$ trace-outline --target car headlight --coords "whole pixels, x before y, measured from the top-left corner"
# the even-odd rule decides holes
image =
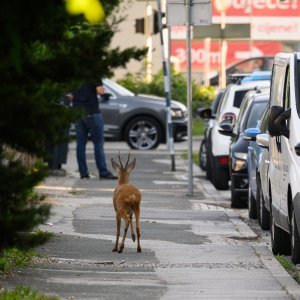
[[[184,116],[182,110],[178,108],[172,108],[171,110],[171,114],[172,118],[182,118]]]
[[[247,160],[247,153],[239,152],[234,152],[233,155],[236,159]]]

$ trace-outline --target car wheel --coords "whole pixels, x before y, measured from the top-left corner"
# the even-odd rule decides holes
[[[300,262],[300,243],[299,232],[297,226],[294,209],[292,208],[290,224],[290,229],[291,247],[291,254],[292,262],[295,264],[299,264]]]
[[[132,119],[126,127],[125,132],[125,139],[130,148],[138,150],[144,150],[155,149],[160,143],[162,139],[162,130],[160,125],[154,118],[148,117],[137,117]]]
[[[214,185],[217,190],[228,190],[229,186],[228,181],[228,176],[227,171],[222,168],[218,167],[215,158],[213,158],[212,178],[212,181]]]
[[[199,154],[199,165],[201,169],[201,170],[205,171],[206,170],[207,158],[206,147],[206,143],[205,139],[203,139],[200,145]]]
[[[251,186],[249,184],[248,193],[248,215],[250,219],[257,219],[257,210],[256,206],[257,204],[252,192]]]
[[[276,225],[272,210],[272,203],[270,206],[270,223],[271,239],[272,251],[274,255],[281,254],[285,255],[289,255],[290,253],[290,240],[289,236],[286,232]]]
[[[266,209],[265,204],[263,192],[261,186],[261,181],[259,177],[256,178],[258,178],[257,183],[257,193],[256,198],[257,210],[257,214],[258,222],[260,225],[261,229],[265,230],[269,230],[270,228],[270,214],[268,210]]]

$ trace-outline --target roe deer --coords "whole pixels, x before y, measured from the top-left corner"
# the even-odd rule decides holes
[[[125,240],[129,225],[130,223],[131,229],[131,233],[132,239],[135,243],[135,236],[132,221],[133,212],[135,215],[136,220],[137,242],[137,252],[141,252],[140,239],[140,212],[141,194],[138,188],[128,183],[129,181],[130,172],[135,168],[136,159],[129,163],[130,157],[130,153],[129,151],[127,162],[124,168],[121,161],[120,152],[118,156],[120,164],[115,161],[111,159],[112,166],[116,172],[118,177],[118,182],[114,192],[113,199],[114,208],[116,213],[116,221],[117,225],[116,238],[116,242],[114,247],[112,251],[122,253],[124,246]],[[121,217],[125,221],[125,225],[124,234],[122,241],[118,249],[121,223]]]

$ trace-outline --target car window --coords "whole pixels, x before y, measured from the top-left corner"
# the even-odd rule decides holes
[[[254,71],[259,71],[264,70],[264,59],[262,58],[257,58],[255,59],[251,59],[247,61],[239,63],[233,68],[232,72],[235,73],[251,73]]]
[[[281,106],[283,105],[282,101],[283,99],[284,83],[285,71],[285,66],[275,64],[273,68],[271,91],[271,96],[270,98],[272,102],[272,105],[277,105]]]
[[[104,83],[105,93],[107,93],[111,94],[110,99],[116,99],[117,98],[116,94],[110,87],[105,84]]]
[[[248,116],[246,125],[244,129],[257,127],[258,123],[260,120],[268,104],[267,100],[263,102],[254,102],[250,109]]]
[[[245,95],[249,90],[244,90],[242,91],[237,91],[235,92],[233,106],[239,108],[241,105],[243,99]]]
[[[211,106],[213,116],[214,115],[215,115],[217,111],[219,105],[221,101],[222,97],[224,94],[224,90],[221,90],[217,95]]]
[[[112,81],[108,79],[104,79],[103,81],[106,87],[111,89],[113,90],[121,96],[134,96],[134,93],[123,87],[117,83]]]
[[[260,122],[259,126],[259,130],[260,128],[261,133],[266,133],[268,128],[268,124],[269,112],[269,107],[267,106],[266,110],[263,115]]]

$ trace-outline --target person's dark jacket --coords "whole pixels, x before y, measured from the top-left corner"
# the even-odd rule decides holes
[[[73,94],[73,107],[76,108],[80,108],[84,109],[87,115],[91,114],[98,113],[100,112],[99,105],[99,103],[96,90],[96,85],[92,83],[85,83],[80,86],[78,90],[76,90]]]

